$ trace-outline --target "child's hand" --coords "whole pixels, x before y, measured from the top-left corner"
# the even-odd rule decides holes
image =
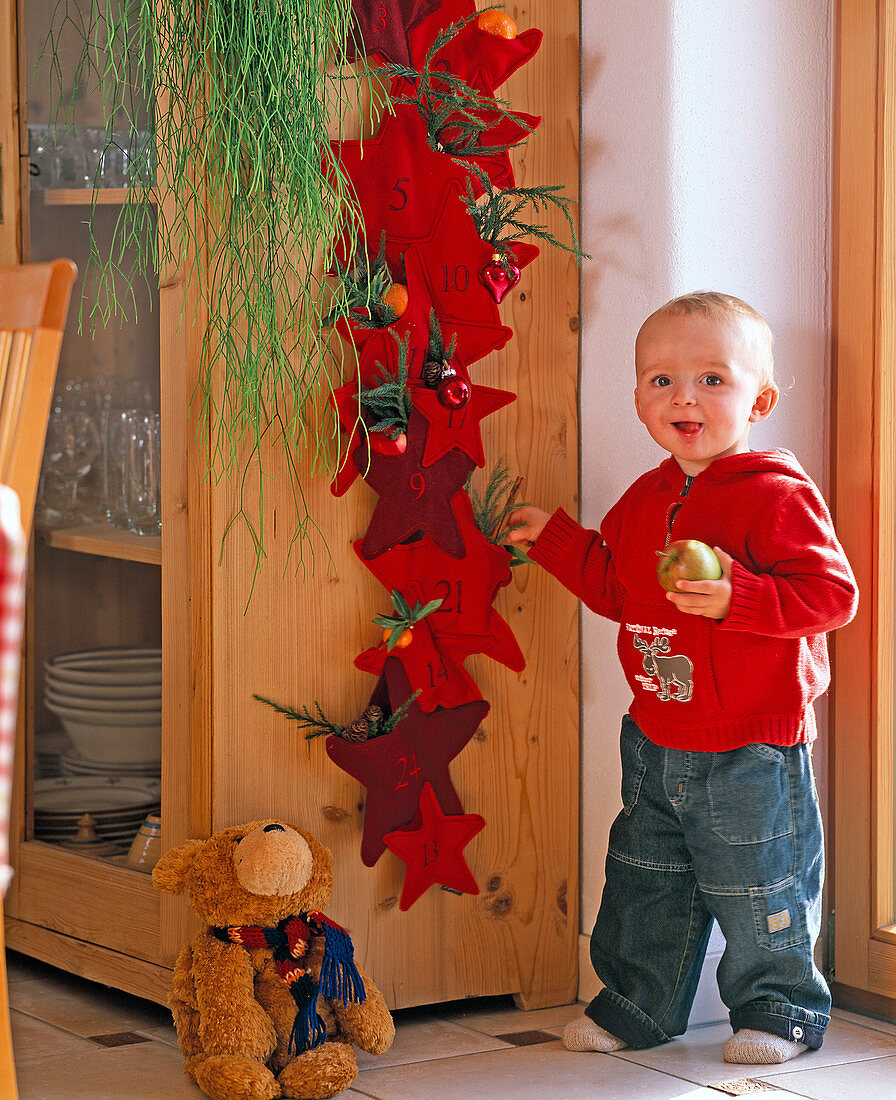
[[[513,511],[508,518],[508,530],[503,538],[504,543],[527,550],[531,548],[550,518],[550,514],[543,511],[533,506],[525,506]]]
[[[667,597],[684,613],[702,616],[720,620],[726,617],[730,608],[732,591],[731,580],[731,568],[733,559],[718,547],[713,547],[722,569],[722,579],[696,581],[678,580],[677,591],[667,593]]]

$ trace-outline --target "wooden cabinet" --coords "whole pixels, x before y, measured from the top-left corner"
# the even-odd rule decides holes
[[[190,405],[199,367],[202,314],[178,272],[168,272],[139,334],[98,335],[106,362],[158,348],[163,447],[162,539],[121,538],[102,530],[56,531],[33,546],[22,729],[17,748],[13,856],[16,873],[5,904],[8,946],[109,985],[164,1002],[175,955],[193,927],[187,902],[156,894],[148,877],[113,860],[85,858],[34,839],[30,823],[34,730],[41,720],[40,667],[46,653],[91,644],[161,643],[163,654],[163,845],[167,846],[241,821],[276,815],[310,827],[334,853],[336,885],[329,913],[351,930],[358,954],[394,1007],[510,992],[527,1008],[568,1002],[576,996],[578,924],[578,635],[576,603],[534,567],[520,568],[496,600],[528,659],[519,675],[481,657],[466,664],[492,709],[478,734],[453,762],[450,772],[466,812],[482,814],[487,824],[464,852],[481,892],[462,896],[433,887],[405,913],[398,906],[405,866],[388,852],[370,869],[359,860],[365,789],[329,761],[321,741],[306,742],[301,731],[254,699],[255,692],[297,706],[318,701],[327,713],[349,719],[366,705],[374,680],[353,667],[354,655],[375,641],[371,617],[386,609],[386,593],[358,562],[350,546],[366,529],[375,497],[361,480],[338,501],[320,478],[304,474],[308,506],[322,533],[296,555],[282,455],[266,455],[265,558],[257,572],[251,538],[233,518],[240,505],[241,484],[206,477],[206,447]],[[504,351],[476,365],[479,380],[517,392],[519,400],[483,425],[485,453],[526,476],[525,499],[575,510],[578,271],[566,254],[547,248],[500,308],[516,336]],[[504,88],[517,109],[545,114],[543,125],[518,164],[519,181],[562,182],[574,192],[577,160],[578,76],[577,6],[568,0],[535,0],[525,17],[546,32],[541,53]],[[76,225],[80,208],[52,195],[52,216]],[[14,24],[14,0],[0,0],[6,28]],[[99,350],[83,336],[72,336],[89,358]]]

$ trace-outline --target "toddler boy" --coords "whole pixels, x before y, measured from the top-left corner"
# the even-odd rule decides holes
[[[509,542],[522,546],[592,610],[620,623],[617,650],[634,697],[621,731],[623,809],[611,828],[604,891],[591,942],[592,964],[605,987],[563,1034],[568,1050],[648,1048],[685,1032],[714,917],[727,940],[717,977],[734,1033],[723,1048],[726,1062],[775,1064],[821,1046],[830,1011],[830,993],[812,958],[820,922],[824,843],[809,753],[816,731],[812,703],[830,683],[825,633],[849,622],[857,606],[856,584],[819,490],[787,450],[749,451],[751,425],[767,419],[777,403],[770,330],[762,317],[742,300],[712,291],[673,299],[645,320],[636,340],[636,411],[653,439],[671,456],[635,482],[605,517],[599,532],[585,530],[566,514],[527,507],[514,512]],[[723,570],[719,580],[682,581],[669,594],[657,583],[657,550],[678,539],[697,539],[714,548]]]

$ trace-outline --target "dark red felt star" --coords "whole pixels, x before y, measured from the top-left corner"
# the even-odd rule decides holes
[[[392,61],[408,67],[411,62],[409,50],[408,33],[439,7],[439,0],[352,0],[354,23],[354,36],[348,40],[346,53],[348,61],[352,61],[361,56],[375,54],[385,61]]]
[[[412,644],[400,649],[396,648],[392,652],[402,666],[414,691],[419,690],[418,705],[427,714],[438,708],[454,708],[482,698],[473,679],[462,665],[463,658],[469,655],[470,650],[461,655],[455,646],[455,656],[449,657],[437,644],[426,619],[414,625]],[[380,675],[390,655],[384,642],[358,655],[354,664],[361,670]]]
[[[484,828],[485,820],[478,814],[445,813],[431,785],[424,782],[420,795],[419,813],[411,827],[386,833],[383,838],[387,847],[408,865],[398,908],[405,912],[431,885],[441,885],[462,893],[479,894],[479,888],[462,853],[467,844]]]
[[[440,403],[437,391],[426,387],[416,387],[412,392],[413,406],[429,421],[422,461],[423,467],[428,467],[456,448],[470,457],[477,466],[483,466],[485,461],[479,424],[486,417],[516,400],[516,395],[511,392],[484,386],[470,385],[471,397],[466,405],[459,409],[447,409]]]
[[[458,665],[470,653],[481,652],[517,671],[525,667],[525,660],[509,626],[492,605],[498,590],[511,582],[508,553],[484,537],[476,524],[470,500],[466,493],[457,493],[451,502],[467,549],[463,557],[453,558],[442,551],[428,536],[394,547],[378,557],[367,561],[360,552],[361,541],[355,542],[355,549],[361,559],[389,592],[397,588],[411,605],[441,598],[442,605],[425,619],[439,649]]]
[[[452,451],[424,470],[421,464],[426,434],[426,421],[416,410],[412,410],[407,429],[407,448],[403,455],[388,456],[371,453],[365,479],[379,495],[362,547],[364,557],[371,558],[421,531],[429,533],[440,546],[453,556],[460,557],[464,551],[463,540],[450,501],[474,468],[472,461],[460,451]],[[358,447],[354,453],[356,465],[363,470],[369,461],[365,449]]]
[[[361,848],[364,865],[373,866],[385,848],[383,834],[412,822],[418,810],[419,797],[424,781],[431,784],[441,805],[450,813],[461,813],[463,808],[450,777],[448,765],[471,739],[489,711],[489,704],[482,699],[451,710],[437,710],[431,714],[423,713],[416,700],[390,734],[358,744],[331,735],[326,742],[327,753],[335,763],[368,789]],[[391,714],[405,703],[412,693],[406,674],[399,661],[389,659],[370,701]]]

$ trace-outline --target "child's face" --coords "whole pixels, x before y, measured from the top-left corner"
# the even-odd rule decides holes
[[[719,457],[747,451],[750,427],[769,416],[777,400],[777,389],[764,383],[755,360],[755,353],[748,322],[735,317],[723,322],[695,314],[656,314],[644,324],[636,342],[636,410],[652,438],[676,459],[686,474],[696,475]]]

